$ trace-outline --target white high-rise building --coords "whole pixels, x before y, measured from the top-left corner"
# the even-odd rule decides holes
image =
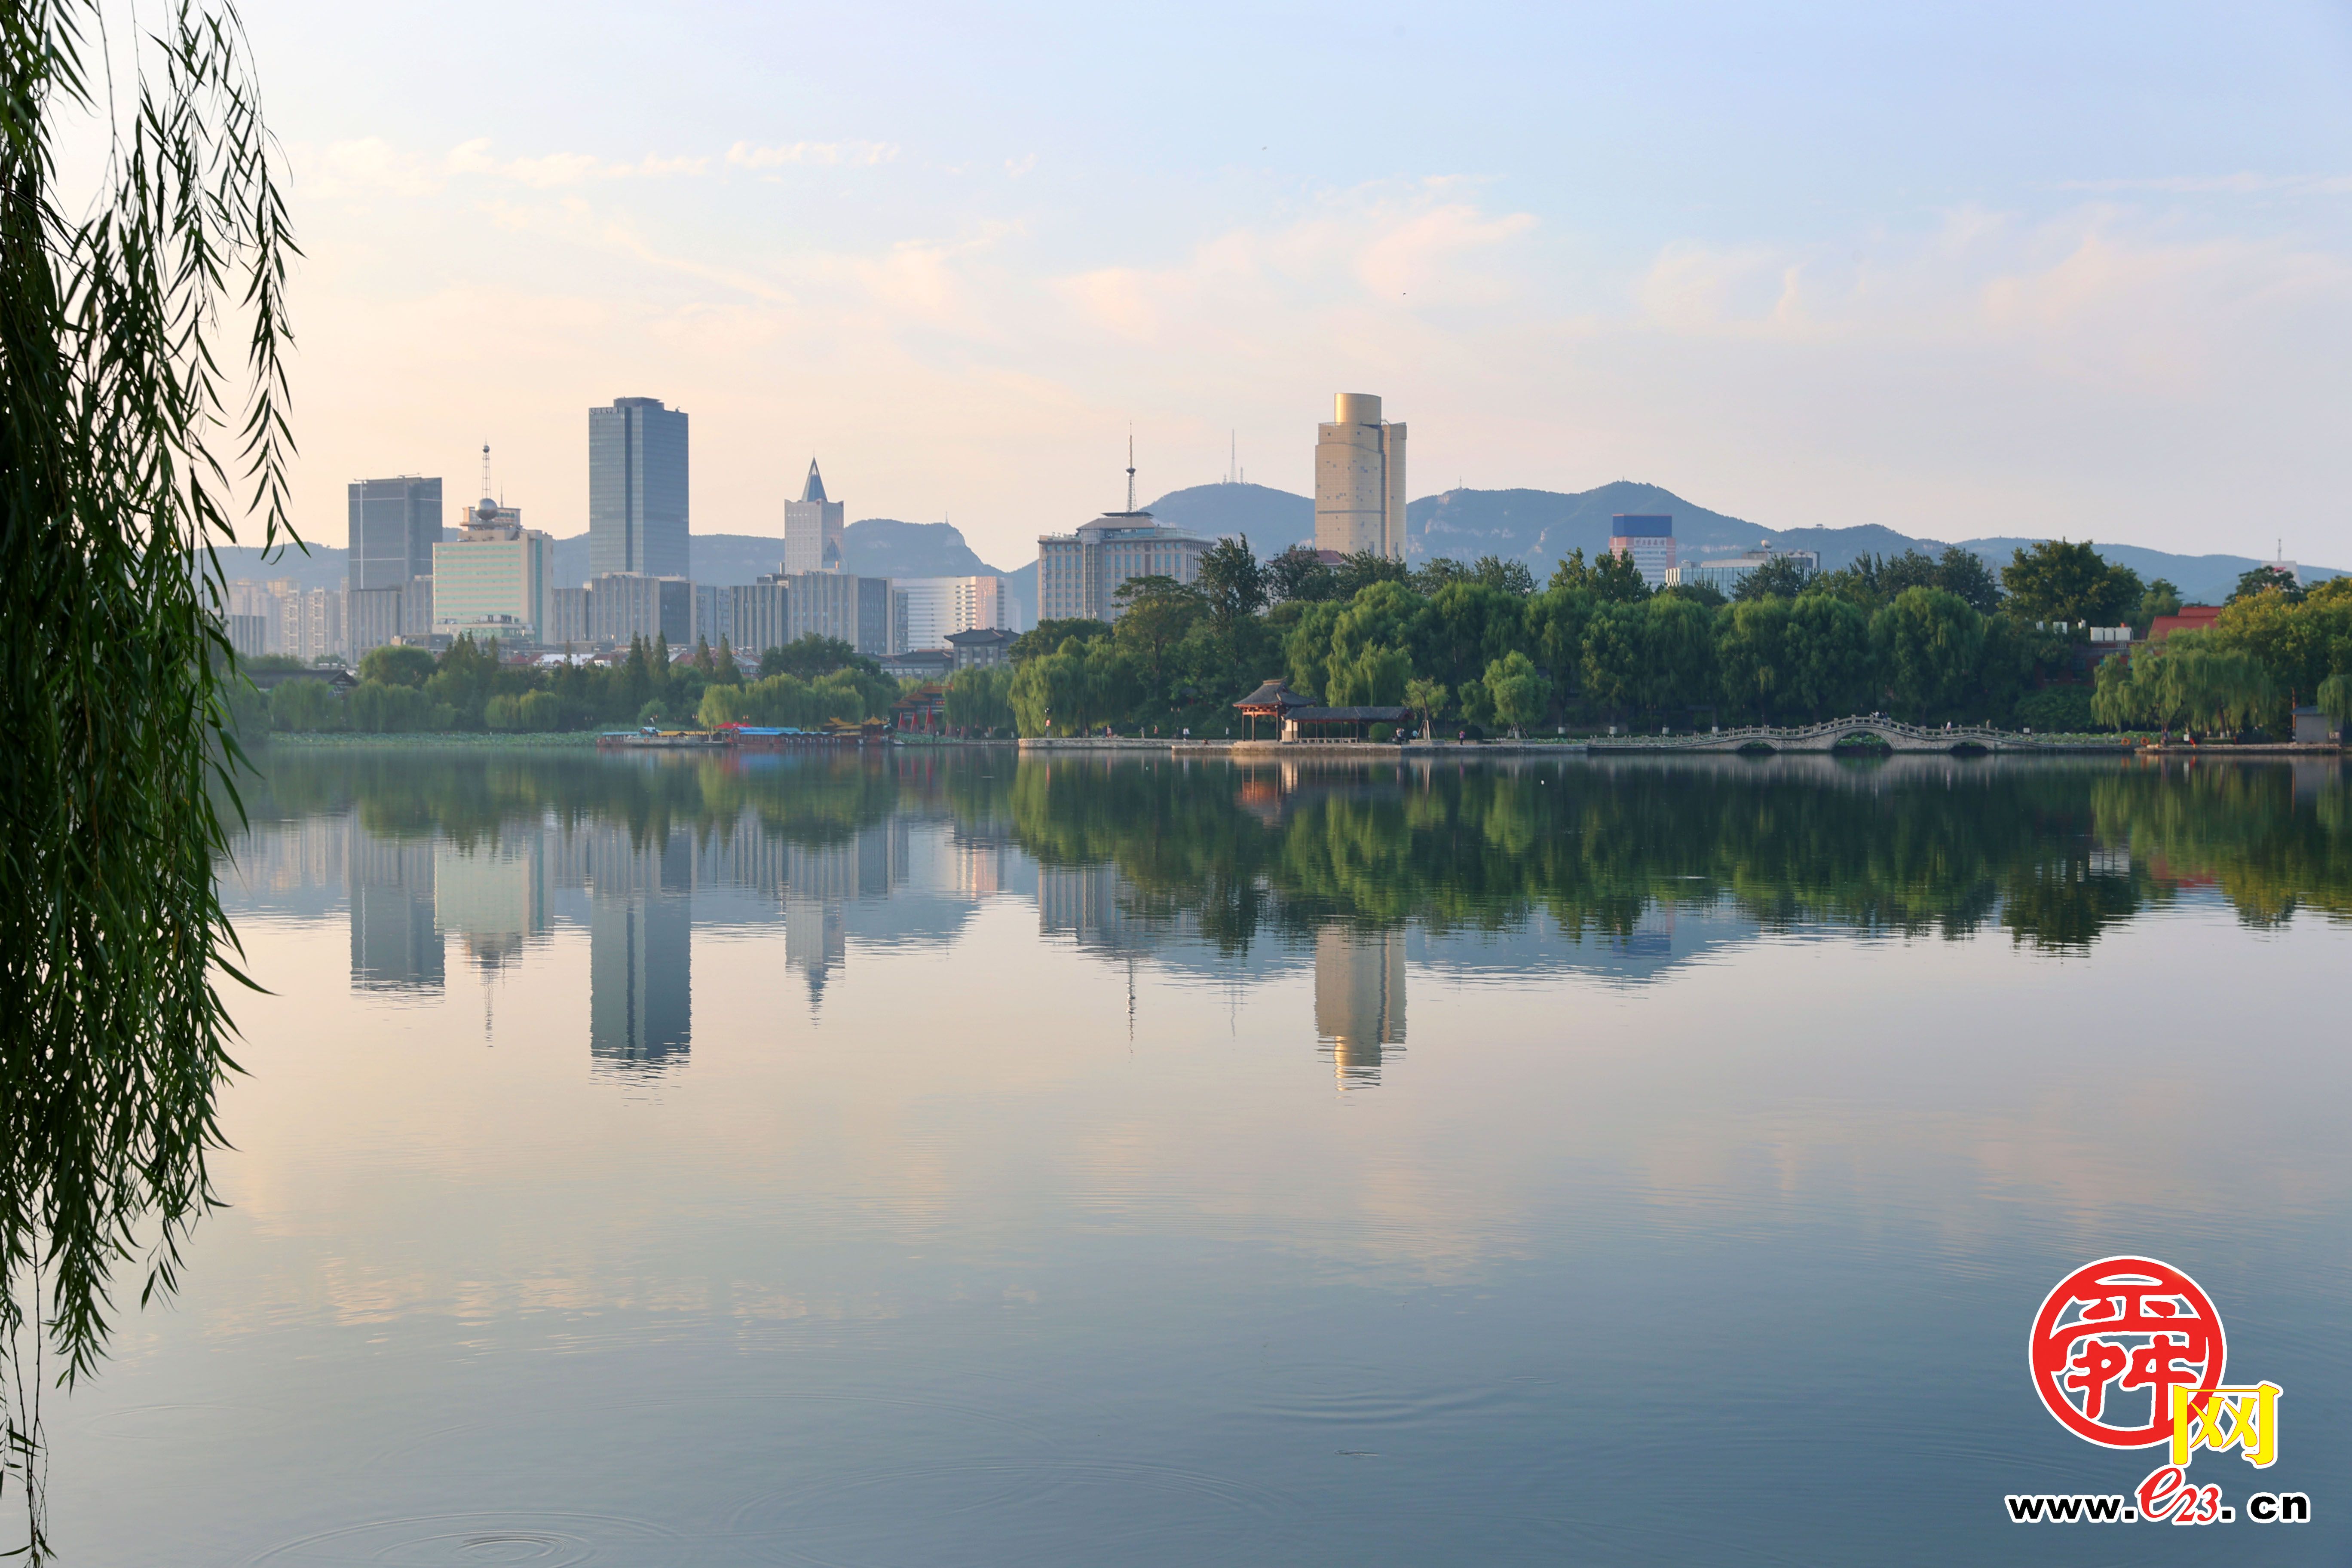
[[[1337,395],[1334,422],[1319,425],[1316,458],[1316,548],[1349,555],[1368,552],[1399,560],[1404,554],[1406,489],[1406,426],[1383,422],[1380,396],[1362,394]]]
[[[955,633],[974,629],[1010,628],[1009,607],[1002,579],[993,575],[895,579],[893,584],[894,653],[949,647],[948,638]]]

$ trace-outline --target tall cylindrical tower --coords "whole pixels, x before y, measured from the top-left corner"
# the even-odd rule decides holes
[[[1380,395],[1343,392],[1335,398],[1335,420],[1318,426],[1316,468],[1316,548],[1349,555],[1367,551],[1400,560],[1403,554],[1406,482],[1404,461],[1405,426],[1383,422]]]

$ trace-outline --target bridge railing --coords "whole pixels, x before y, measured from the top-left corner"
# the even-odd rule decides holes
[[[1594,738],[1590,744],[1605,749],[1737,749],[1751,742],[1777,746],[1867,734],[1916,743],[1956,745],[1965,743],[2016,747],[2035,744],[2033,738],[1981,727],[1933,728],[1888,719],[1856,717],[1793,727],[1747,725],[1699,733],[1645,735],[1635,733]]]

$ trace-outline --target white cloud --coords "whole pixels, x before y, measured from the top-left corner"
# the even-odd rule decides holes
[[[299,192],[322,198],[356,199],[383,195],[408,197],[430,196],[442,189],[441,172],[420,158],[378,137],[331,143],[322,150],[295,147],[290,156]]]
[[[1491,307],[1520,292],[1525,261],[1514,246],[1538,227],[1529,213],[1490,214],[1472,203],[1450,196],[1444,181],[1401,191],[1375,188],[1328,196],[1311,214],[1274,230],[1235,229],[1205,239],[1181,262],[1164,268],[1109,267],[1055,279],[1053,289],[1084,321],[1131,341],[1199,343],[1204,331],[1221,340],[1283,327],[1268,316],[1294,317],[1303,303],[1320,319],[1331,309]]]
[[[835,142],[796,142],[774,146],[761,146],[740,140],[728,149],[726,163],[752,171],[789,165],[829,165],[870,166],[895,161],[900,149],[892,143],[856,141]]]
[[[651,154],[634,163],[607,162],[585,153],[555,153],[499,161],[489,155],[490,142],[478,138],[452,149],[444,163],[450,174],[488,175],[538,189],[555,189],[603,180],[700,175],[708,169],[708,158],[678,157],[666,158]]]
[[[1953,212],[1929,233],[1902,240],[1878,235],[1851,255],[1842,247],[1666,246],[1635,283],[1638,321],[1649,330],[1693,339],[1750,338],[1790,343],[1867,342],[1885,353],[1905,347],[2013,353],[2049,374],[2137,395],[2152,391],[2151,380],[2185,390],[2241,358],[2251,340],[2286,329],[2297,311],[2318,311],[2312,321],[2342,321],[2352,309],[2352,262],[2282,241],[2187,237],[2124,211],[2094,206],[2033,224],[1970,208]]]
[[[1502,246],[1535,229],[1538,221],[1528,213],[1511,213],[1491,218],[1474,206],[1458,201],[1385,222],[1383,231],[1362,248],[1355,269],[1369,290],[1383,298],[1444,295],[1450,300],[1474,297],[1491,303],[1504,293],[1494,273],[1464,267],[1465,258]]]
[[[321,151],[296,147],[292,160],[302,195],[349,201],[383,195],[424,199],[440,195],[453,177],[489,178],[540,190],[569,188],[602,181],[690,177],[707,174],[711,160],[705,156],[665,156],[650,153],[634,163],[611,163],[588,154],[561,153],[501,160],[493,156],[488,138],[460,143],[436,161],[374,137],[331,144]]]

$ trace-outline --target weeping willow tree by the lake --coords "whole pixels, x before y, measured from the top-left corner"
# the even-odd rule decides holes
[[[199,0],[138,12],[93,0],[0,0],[0,484],[6,495],[0,528],[0,1337],[7,1350],[0,1388],[0,1489],[20,1488],[30,1561],[50,1557],[42,1509],[41,1390],[95,1367],[116,1313],[173,1289],[187,1229],[212,1202],[205,1155],[219,1142],[215,1097],[232,1063],[221,987],[236,983],[236,946],[213,882],[238,752],[226,720],[235,662],[221,630],[222,573],[211,552],[246,514],[276,542],[287,537],[283,282],[292,247],[238,19],[226,0]]]

